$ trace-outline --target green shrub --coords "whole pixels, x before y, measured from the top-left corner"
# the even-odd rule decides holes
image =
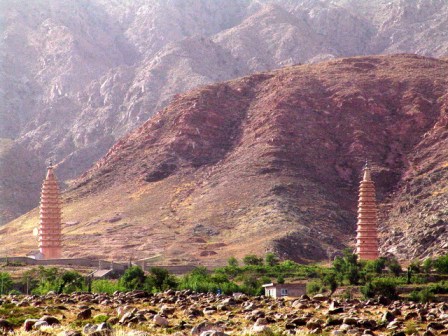
[[[397,299],[398,297],[396,280],[395,282],[393,279],[387,278],[379,278],[371,281],[362,286],[361,289],[362,294],[367,298],[371,298],[377,296],[384,296],[391,299]]]
[[[433,284],[429,285],[428,287],[431,292],[435,294],[448,294],[448,281],[440,281],[440,282]]]
[[[434,295],[432,291],[428,288],[426,288],[419,291],[414,291],[410,293],[409,298],[412,301],[424,303],[430,302],[434,300]]]
[[[321,281],[315,280],[317,281],[309,281],[306,286],[306,293],[312,295],[319,293],[323,291],[324,287]]]
[[[105,293],[112,294],[117,291],[123,291],[127,290],[116,281],[106,280],[93,280],[91,286],[93,294],[94,293]]]
[[[435,269],[438,273],[447,274],[448,274],[448,253],[447,255],[441,256],[434,260],[433,265]]]

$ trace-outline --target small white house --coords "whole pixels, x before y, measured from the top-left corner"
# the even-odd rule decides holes
[[[274,297],[274,298],[287,296],[292,297],[298,297],[306,293],[306,282],[296,282],[298,283],[277,284],[273,283],[265,284],[263,286],[265,290],[265,296]]]

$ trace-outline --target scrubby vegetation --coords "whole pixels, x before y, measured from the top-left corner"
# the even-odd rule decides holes
[[[448,273],[448,256],[422,261],[412,261],[404,273],[397,260],[384,258],[372,261],[359,261],[351,251],[345,250],[340,256],[336,257],[330,267],[300,264],[289,260],[281,261],[274,253],[268,253],[263,257],[249,254],[240,261],[233,257],[229,258],[226,266],[210,270],[203,267],[198,267],[186,275],[178,277],[172,275],[164,268],[152,267],[149,272],[144,272],[139,266],[132,266],[117,280],[96,280],[72,270],[65,270],[54,267],[37,267],[25,272],[20,280],[13,280],[7,272],[0,272],[0,292],[5,293],[20,293],[45,294],[49,292],[60,293],[72,293],[78,291],[112,294],[117,291],[142,290],[155,293],[170,289],[182,290],[189,289],[196,292],[209,292],[227,294],[241,292],[250,295],[263,295],[263,284],[272,282],[281,283],[307,279],[307,294],[325,293],[331,297],[342,286],[338,295],[350,298],[354,289],[366,298],[381,296],[391,299],[397,299],[400,287],[411,286],[408,291],[410,300],[421,302],[433,301],[438,294],[448,294],[448,281],[439,279]]]

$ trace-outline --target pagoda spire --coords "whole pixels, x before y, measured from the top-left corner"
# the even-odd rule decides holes
[[[358,258],[362,260],[374,260],[379,257],[377,225],[377,211],[375,187],[371,177],[371,169],[367,161],[363,169],[363,178],[360,184],[359,192],[358,209],[357,236],[357,241],[356,245]]]
[[[61,206],[60,193],[52,162],[50,161],[47,171],[46,177],[43,183],[41,195],[40,210],[39,241],[39,249],[44,259],[56,259],[61,258],[62,250],[61,219]]]

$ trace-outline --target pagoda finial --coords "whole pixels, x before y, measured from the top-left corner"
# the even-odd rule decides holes
[[[363,180],[366,181],[371,181],[371,168],[370,168],[368,160],[366,158],[365,164],[363,170]]]
[[[53,161],[51,158],[49,161],[48,169],[54,168],[53,167]]]

